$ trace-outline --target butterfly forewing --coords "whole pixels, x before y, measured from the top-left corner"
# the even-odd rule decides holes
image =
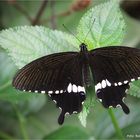
[[[30,91],[33,92],[37,91],[39,92],[43,91],[48,92],[49,90],[64,89],[65,89],[69,81],[68,82],[68,78],[65,78],[69,73],[71,65],[73,62],[72,60],[74,59],[77,54],[78,53],[72,52],[61,53],[45,56],[34,61],[30,63],[21,69],[16,75],[13,81],[13,86],[20,90]],[[73,80],[72,82],[74,82]]]
[[[90,57],[90,63],[95,80],[95,84],[101,82],[106,79],[113,85],[118,85],[125,84],[132,81],[137,80],[140,76],[140,50],[135,48],[123,47],[115,46],[112,46],[108,47],[103,47],[105,48],[96,49],[90,52],[91,56]]]

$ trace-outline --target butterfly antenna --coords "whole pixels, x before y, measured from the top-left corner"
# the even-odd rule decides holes
[[[84,42],[85,44],[85,41],[88,35],[91,30],[92,26],[93,27],[95,21],[95,17],[91,25],[91,27],[90,27],[88,32],[87,33],[85,37]]]
[[[76,37],[74,33],[73,33],[63,24],[62,24],[65,29],[70,33],[82,44],[81,40],[77,37]]]

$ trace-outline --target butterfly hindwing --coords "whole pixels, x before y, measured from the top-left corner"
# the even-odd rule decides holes
[[[77,113],[81,112],[82,108],[82,103],[85,99],[86,98],[85,96],[85,92],[82,92],[82,91],[78,93],[73,92],[69,93],[67,92],[69,91],[65,91],[65,93],[61,94],[53,94],[51,95],[51,99],[56,103],[57,107],[59,107],[61,109],[61,113],[59,117],[58,122],[59,124],[63,124],[65,115],[70,114]]]
[[[97,90],[96,95],[97,93],[97,98],[99,98],[99,99],[102,103],[105,108],[114,107],[114,108],[118,107],[122,107],[123,111],[127,114],[130,112],[128,107],[127,106],[124,102],[124,98],[126,97],[126,91],[129,87],[129,84],[124,84],[126,85],[116,86],[109,86],[111,87],[107,86],[108,87],[104,88]]]

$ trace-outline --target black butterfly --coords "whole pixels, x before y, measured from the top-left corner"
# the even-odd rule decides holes
[[[89,86],[91,80],[89,75],[91,70],[93,76],[95,88],[97,97],[102,103],[105,108],[121,106],[124,112],[127,114],[129,113],[129,109],[124,102],[124,97],[126,97],[126,91],[129,87],[129,83],[135,80],[140,79],[140,49],[126,47],[114,46],[100,48],[89,51],[88,52],[87,47],[83,42],[80,46],[80,52],[67,52],[57,53],[42,57],[30,63],[25,66],[20,70],[18,72],[14,78],[13,83],[12,83],[15,88],[24,91],[42,93],[47,93],[56,104],[61,110],[61,113],[58,119],[58,124],[63,124],[65,115],[68,114],[77,113],[81,112],[83,103],[86,98],[86,92],[85,90],[86,86]]]

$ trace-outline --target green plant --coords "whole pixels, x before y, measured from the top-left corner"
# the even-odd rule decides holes
[[[19,68],[23,67],[26,64],[35,59],[48,54],[65,51],[77,51],[80,44],[78,40],[74,36],[64,32],[55,30],[54,31],[44,27],[40,26],[23,26],[21,27],[17,27],[8,29],[1,31],[0,36],[0,43],[1,47],[7,51],[7,54],[3,53],[1,57],[8,54],[12,59],[15,65]],[[88,46],[88,50],[93,49],[100,47],[112,45],[120,45],[123,39],[125,32],[125,23],[117,2],[115,1],[110,1],[100,5],[96,7],[89,10],[81,19],[77,28],[77,33],[76,37],[80,40],[85,42]],[[81,122],[85,127],[86,123],[86,118],[89,112],[90,106],[95,106],[96,102],[93,98],[94,90],[88,89],[87,91],[89,95],[84,105],[83,110],[79,116]],[[32,96],[40,96],[40,98],[44,98],[40,95],[20,94],[17,99],[17,96],[14,89],[13,93],[6,92],[5,97],[0,93],[0,100],[7,100],[13,103],[16,99],[16,102],[24,99],[32,101],[34,97]],[[114,115],[113,111],[109,108],[108,114],[110,115],[118,136],[123,139],[122,131],[121,130]],[[135,95],[135,96],[139,97],[139,92],[134,92],[138,89],[139,82],[132,84],[131,95]],[[7,82],[9,83],[1,82],[3,86],[0,88],[1,92],[5,87],[11,83],[11,81]],[[24,138],[27,138],[25,131],[22,128]],[[21,116],[19,112],[17,113],[20,121],[21,121]],[[87,137],[86,133],[83,138]],[[91,25],[95,19],[93,26]],[[44,104],[45,100],[42,104],[42,107]],[[66,129],[62,129],[63,132]],[[12,95],[13,98],[11,98],[11,93]],[[91,28],[89,32],[89,27]],[[34,99],[37,100],[37,97]],[[71,127],[70,130],[71,132]]]

